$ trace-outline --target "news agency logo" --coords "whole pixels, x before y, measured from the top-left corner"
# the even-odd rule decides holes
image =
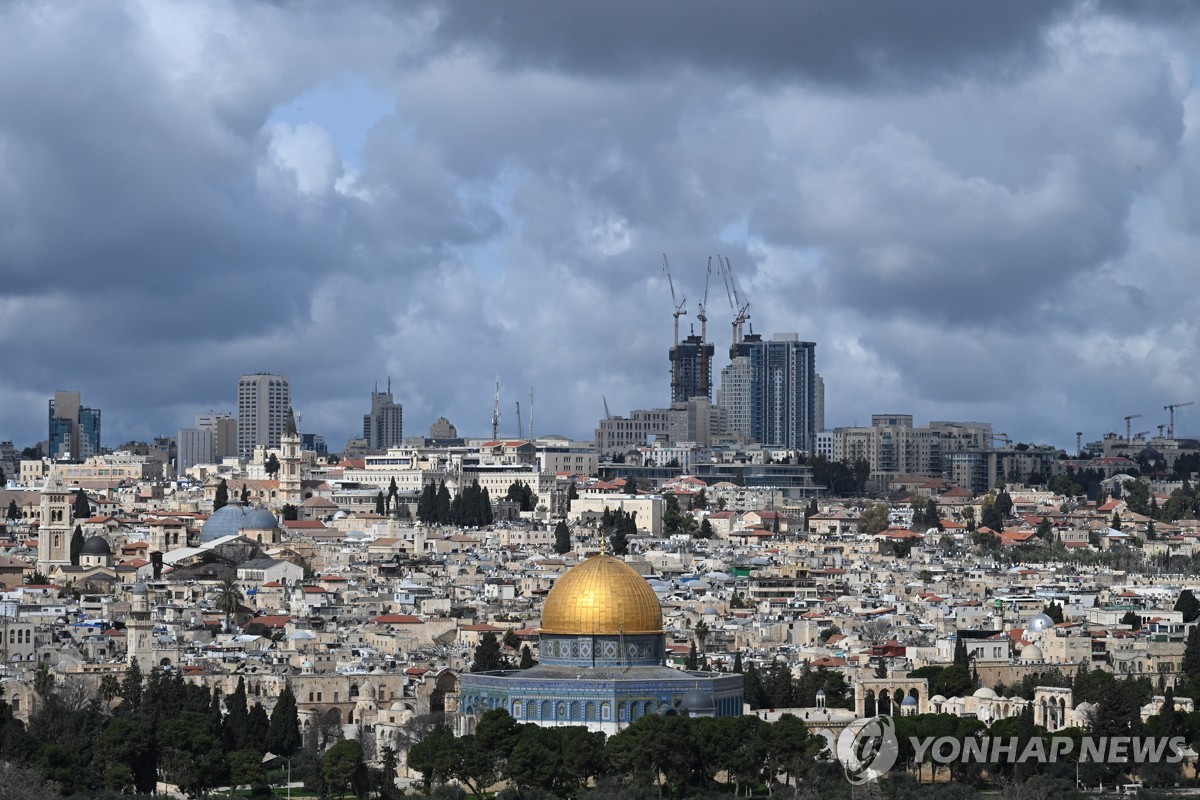
[[[1104,764],[1124,764],[1181,763],[1187,745],[1185,737],[1155,738],[1133,737],[1084,737],[1078,742],[1066,736],[1038,737],[1022,742],[1016,737],[968,737],[962,740],[948,736],[939,737],[909,738],[915,764],[930,763],[943,766],[958,763],[994,764],[1074,762]],[[891,716],[877,716],[856,721],[847,726],[838,737],[835,755],[844,768],[847,780],[854,786],[876,780],[893,768],[898,758],[899,744]]]
[[[836,757],[843,765],[848,782],[854,785],[861,785],[876,780],[890,770],[897,760],[899,748],[893,719],[889,716],[877,716],[854,721],[841,731],[836,744]]]

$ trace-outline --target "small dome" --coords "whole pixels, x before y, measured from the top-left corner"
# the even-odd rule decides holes
[[[1044,657],[1041,648],[1036,645],[1029,645],[1022,650],[1020,655],[1022,661],[1033,662],[1042,661]]]
[[[1031,632],[1039,632],[1054,627],[1055,623],[1053,619],[1044,613],[1039,613],[1030,620],[1027,626],[1027,630]]]
[[[912,695],[906,695],[902,701],[901,705],[904,707],[918,707],[918,702],[917,698]]]
[[[824,697],[826,694],[824,689],[818,689],[815,696],[818,697]]]
[[[974,692],[972,696],[976,698],[985,699],[997,699],[997,695],[995,691],[989,687],[981,687]]]
[[[930,702],[935,703],[940,703],[946,701],[946,697],[942,695],[938,694],[930,697]]]
[[[569,570],[556,580],[547,597],[543,609],[541,633],[546,634],[570,634],[605,635],[661,633],[663,629],[661,609],[657,596],[643,577],[625,562],[612,556],[602,555],[590,557]]]
[[[689,691],[684,695],[682,703],[684,709],[693,715],[700,715],[707,714],[711,715],[715,713],[715,706],[713,698],[711,694],[699,689],[694,689]]]
[[[80,555],[103,556],[111,556],[112,552],[108,543],[102,536],[95,535],[88,538],[84,543],[80,551]]]

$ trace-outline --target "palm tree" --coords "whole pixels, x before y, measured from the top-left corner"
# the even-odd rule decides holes
[[[231,575],[223,579],[218,590],[217,603],[217,608],[225,614],[225,629],[230,631],[230,618],[237,611],[244,599],[244,596],[238,585],[236,577]]]

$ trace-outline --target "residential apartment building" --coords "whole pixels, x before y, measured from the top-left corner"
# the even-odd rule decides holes
[[[265,373],[258,373],[243,376],[239,381],[238,390],[237,448],[239,458],[250,458],[256,446],[262,445],[269,449],[278,449],[291,405],[290,384],[286,377]]]
[[[400,447],[403,443],[403,406],[395,403],[391,391],[391,382],[389,377],[387,392],[379,392],[377,388],[371,392],[371,412],[363,416],[363,437],[366,441],[369,450],[382,451],[395,447]]]
[[[721,410],[727,431],[749,441],[813,452],[815,445],[816,409],[815,343],[802,341],[796,333],[776,333],[769,341],[756,334],[749,334],[731,348],[731,363],[722,369],[717,403]]]
[[[627,417],[608,417],[600,421],[595,433],[596,451],[602,456],[610,456],[617,453],[623,453],[640,446],[649,444],[660,438],[668,438],[670,433],[670,409],[632,410]]]
[[[55,460],[82,460],[99,453],[101,449],[101,410],[81,406],[81,394],[76,391],[57,391],[49,401],[48,428],[48,456]]]

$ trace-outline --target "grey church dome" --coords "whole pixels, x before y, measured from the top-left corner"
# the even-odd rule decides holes
[[[80,551],[80,555],[101,556],[111,556],[112,552],[108,543],[102,536],[95,535],[88,538],[84,543]]]
[[[201,531],[200,540],[202,544],[233,535],[238,535],[247,530],[275,530],[278,524],[274,514],[262,507],[249,507],[240,503],[230,503],[213,513],[204,524]]]

